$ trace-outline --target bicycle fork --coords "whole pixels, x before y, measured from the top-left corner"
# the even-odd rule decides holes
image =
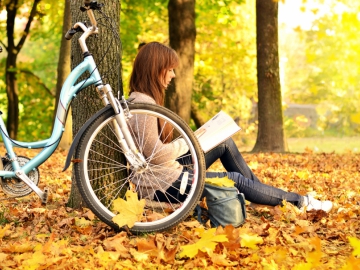
[[[129,162],[132,166],[134,170],[144,169],[148,167],[145,159],[143,155],[139,152],[132,137],[127,124],[126,117],[131,118],[129,111],[125,117],[125,112],[120,103],[118,99],[114,97],[110,84],[106,84],[95,87],[102,101],[105,106],[109,104],[113,107],[115,114],[115,119],[112,124],[115,133],[119,143],[123,151],[125,156]],[[126,105],[126,102],[123,98],[123,100]]]

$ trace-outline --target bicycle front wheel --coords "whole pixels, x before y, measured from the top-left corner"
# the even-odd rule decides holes
[[[119,226],[112,220],[115,215],[121,218],[122,213],[114,210],[114,201],[119,198],[125,199],[125,192],[130,189],[138,193],[137,197],[141,199],[141,190],[135,178],[140,179],[138,174],[147,186],[154,186],[164,179],[155,174],[163,167],[170,176],[173,172],[164,164],[153,164],[151,158],[146,157],[147,167],[140,171],[134,171],[124,156],[123,152],[118,143],[113,126],[115,121],[113,108],[109,108],[89,125],[80,140],[75,153],[75,159],[82,162],[74,163],[76,180],[80,192],[88,206],[101,220],[117,230]],[[145,204],[141,218],[129,229],[133,232],[154,232],[168,229],[183,221],[193,210],[199,201],[204,186],[205,168],[204,155],[194,134],[187,124],[173,112],[163,107],[150,104],[129,104],[132,121],[136,123],[138,119],[142,119],[141,124],[145,121],[156,121],[161,125],[170,125],[173,135],[173,140],[183,139],[189,148],[188,152],[176,160],[183,165],[187,180],[184,187],[184,173],[173,183],[170,189],[157,191],[154,197],[145,199]],[[145,149],[149,134],[145,131],[137,134],[135,139],[141,153]],[[128,125],[132,134],[137,132]],[[163,130],[160,125],[158,130]]]

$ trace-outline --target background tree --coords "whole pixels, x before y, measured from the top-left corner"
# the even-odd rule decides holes
[[[279,70],[278,25],[278,2],[271,0],[256,0],[257,58],[258,98],[258,132],[255,146],[252,151],[255,152],[284,152],[285,148],[282,107]]]
[[[10,138],[17,138],[18,129],[19,121],[19,103],[17,79],[17,58],[20,52],[23,47],[30,30],[31,25],[33,21],[38,14],[37,7],[40,1],[41,0],[35,0],[31,6],[30,11],[28,15],[27,22],[19,40],[16,45],[17,36],[16,38],[15,33],[15,20],[17,16],[20,6],[18,0],[6,2],[7,19],[6,24],[7,42],[8,42],[7,46],[4,46],[7,52],[6,71],[6,89],[8,101],[7,118],[7,127]]]
[[[62,87],[67,77],[71,70],[70,54],[71,50],[71,43],[67,40],[64,37],[67,31],[72,27],[71,23],[71,19],[70,0],[65,0],[62,37],[61,42],[57,72],[56,97],[55,107],[54,114],[54,118],[56,117],[57,107]],[[71,109],[68,113],[67,120],[65,125],[65,129],[62,136],[59,146],[66,151],[70,147],[72,140],[72,122]]]
[[[59,56],[58,52],[59,48],[63,15],[63,9],[64,3],[60,1],[50,0],[45,3],[41,2],[37,5],[36,14],[33,20],[28,34],[24,43],[16,57],[16,67],[9,70],[15,75],[18,100],[18,123],[17,140],[33,141],[48,138],[51,132],[52,116],[54,109],[54,104],[56,77],[56,68]],[[17,8],[16,17],[13,22],[13,44],[20,42],[34,1],[19,1]],[[11,103],[8,99],[6,81],[6,63],[8,59],[8,52],[5,50],[0,56],[0,95],[1,102],[0,106],[1,110],[6,111]],[[4,49],[7,45],[7,21],[0,19],[0,39]],[[2,6],[1,14],[6,16],[6,6]],[[3,115],[5,122],[9,122],[7,113]]]
[[[195,8],[196,14],[196,36],[195,45],[196,51],[194,65],[194,75],[192,87],[191,125],[194,129],[203,123],[220,110],[224,110],[235,118],[240,119],[239,123],[246,133],[250,126],[254,130],[254,124],[249,125],[248,121],[251,116],[252,103],[250,99],[256,95],[256,51],[255,28],[255,7],[253,1],[219,1],[197,0]],[[127,84],[132,67],[132,60],[137,52],[137,47],[140,42],[158,41],[169,44],[169,12],[166,6],[168,1],[160,0],[154,2],[144,1],[127,1],[122,1],[121,32],[124,52],[122,61],[124,74],[124,89],[128,89]],[[176,71],[177,80],[181,82],[180,73]]]
[[[90,52],[92,52],[99,69],[100,73],[103,77],[103,81],[110,84],[116,96],[119,91],[122,95],[122,84],[119,76],[121,68],[120,61],[121,57],[117,42],[114,37],[114,33],[110,29],[106,27],[107,23],[103,16],[98,16],[98,12],[94,12],[99,24],[99,33],[98,38],[92,37],[87,40],[87,44]],[[78,131],[87,120],[103,106],[94,87],[90,87],[81,92],[72,102],[73,135],[75,136]],[[106,0],[102,1],[105,5],[101,10],[111,18],[115,30],[119,35],[120,11],[120,1]],[[83,1],[71,1],[71,10],[72,24],[79,21],[89,21],[86,13],[81,12],[79,8],[83,5]],[[72,40],[71,50],[72,68],[79,64],[83,59],[82,53],[76,37],[76,35]],[[82,207],[84,203],[73,180],[70,197],[68,202],[68,206],[76,208]],[[83,75],[82,79],[87,78]]]
[[[251,116],[252,106],[251,99],[256,96],[256,41],[255,18],[255,8],[254,1],[237,1],[236,3],[232,1],[220,1],[214,2],[206,0],[198,0],[196,3],[196,29],[197,33],[196,40],[196,49],[194,75],[194,84],[192,96],[193,107],[196,107],[198,113],[203,119],[207,120],[220,110],[224,110],[234,118],[238,119],[243,130],[241,133],[243,139],[245,134],[254,129],[254,124],[248,122]]]
[[[169,40],[170,46],[178,53],[180,60],[179,67],[176,68],[176,77],[173,82],[166,91],[165,105],[181,117],[187,122],[190,122],[191,104],[191,99],[193,84],[194,68],[195,46],[196,31],[195,22],[195,0],[169,0],[168,6],[169,26]]]
[[[145,42],[158,41],[167,44],[169,43],[168,16],[168,11],[167,6],[168,0],[159,0],[155,1],[151,0],[123,0],[121,3],[121,36],[123,53],[122,56],[123,86],[125,95],[127,95],[129,90],[128,84],[133,65],[133,61],[137,54],[139,44]]]

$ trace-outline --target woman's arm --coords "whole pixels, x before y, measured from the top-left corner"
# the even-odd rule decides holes
[[[156,164],[162,164],[168,162],[173,163],[180,156],[184,154],[189,150],[186,143],[185,143],[184,139],[176,139],[170,143],[164,143],[160,140],[160,136],[159,132],[162,132],[162,129],[158,130],[158,125],[156,117],[151,117],[147,115],[137,115],[130,119],[131,128],[135,136],[135,140],[142,151],[146,158],[151,158],[151,163]],[[145,134],[147,134],[143,140],[138,140]]]

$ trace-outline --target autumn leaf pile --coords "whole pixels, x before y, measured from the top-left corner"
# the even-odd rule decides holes
[[[341,155],[333,154],[314,154],[309,151],[303,154],[244,154],[245,158],[255,173],[265,183],[302,194],[310,193],[321,200],[328,199],[334,202],[334,208],[328,215],[321,211],[303,212],[288,204],[281,207],[270,207],[255,205],[247,205],[247,222],[239,228],[228,227],[215,229],[200,225],[196,220],[190,217],[178,226],[169,231],[152,234],[133,235],[124,231],[117,233],[97,219],[88,209],[75,210],[65,206],[70,193],[71,179],[71,170],[61,173],[66,153],[58,151],[40,168],[40,188],[47,186],[50,190],[49,202],[46,206],[42,206],[39,199],[33,194],[22,198],[0,201],[0,269],[360,269],[360,155],[351,153]],[[18,150],[17,155],[32,156],[29,150]],[[211,170],[222,170],[220,165],[216,164]],[[0,154],[4,154],[5,150],[0,147]],[[0,193],[0,200],[5,196]]]

